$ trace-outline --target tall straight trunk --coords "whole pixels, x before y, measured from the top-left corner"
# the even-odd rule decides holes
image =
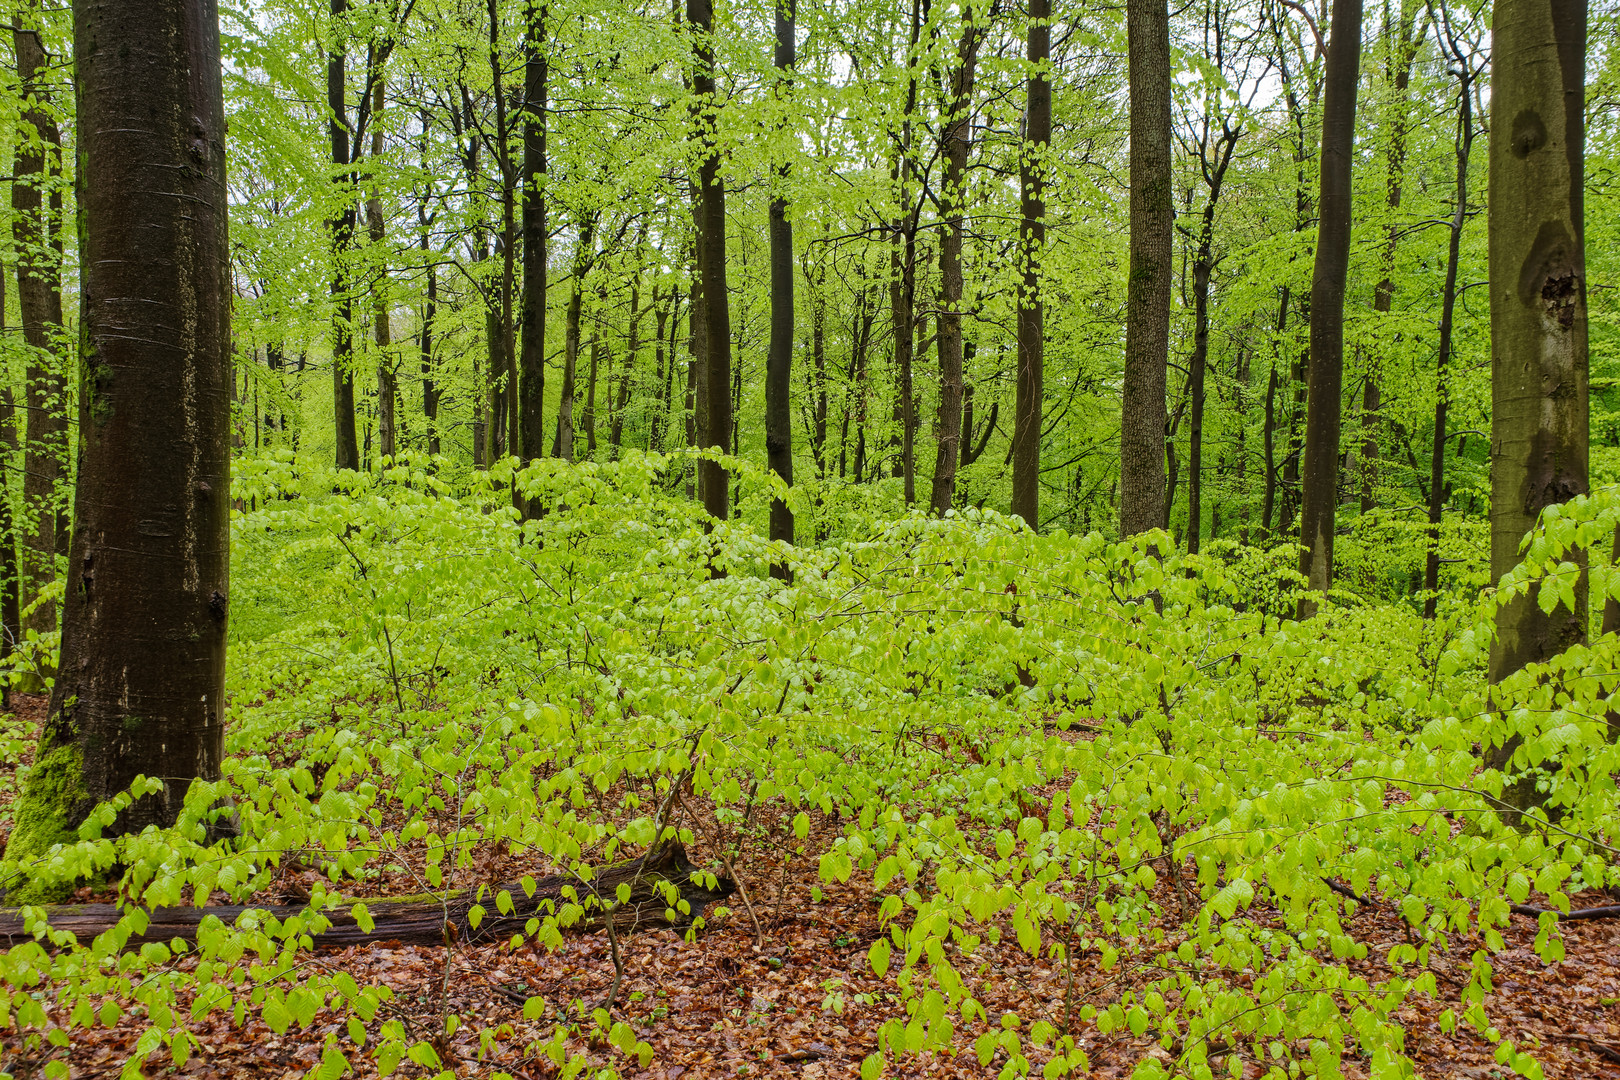
[[[140,775],[162,778],[161,788],[124,808],[108,831],[114,834],[173,824],[192,779],[217,779],[223,752],[229,506],[230,282],[226,228],[225,139],[217,13],[211,0],[78,0],[74,18],[83,237],[82,328],[86,359],[71,558],[75,583],[66,592],[60,671],[7,856],[37,859],[53,841],[70,840],[88,811],[127,788]]]
[[[1276,398],[1279,384],[1278,367],[1281,360],[1279,353],[1281,336],[1285,330],[1290,299],[1290,288],[1285,285],[1282,290],[1276,329],[1278,344],[1274,346],[1266,394],[1263,434],[1263,453],[1266,474],[1261,519],[1261,527],[1268,543],[1273,543],[1283,530],[1273,530],[1273,517],[1278,486],[1278,471],[1275,455],[1276,413]]]
[[[514,304],[516,265],[518,176],[511,152],[510,141],[511,129],[500,54],[498,0],[487,0],[488,28],[488,59],[492,80],[495,121],[494,141],[496,162],[501,177],[501,228],[499,250],[502,260],[497,307],[498,348],[492,349],[491,384],[493,389],[491,415],[492,440],[496,458],[520,452],[521,438]]]
[[[576,248],[574,269],[569,301],[565,316],[564,370],[553,455],[572,462],[574,458],[575,424],[574,419],[577,367],[580,346],[584,279],[594,264],[596,213],[591,213],[581,218]]]
[[[1588,492],[1588,334],[1583,214],[1586,6],[1583,0],[1498,0],[1493,21],[1488,213],[1492,357],[1491,577],[1496,581],[1520,560],[1519,545],[1544,508]],[[1581,575],[1574,612],[1560,605],[1545,614],[1532,594],[1519,597],[1499,608],[1488,674],[1493,685],[1529,663],[1545,660],[1586,638],[1586,581]],[[1507,785],[1502,798],[1524,809],[1538,800],[1534,774]],[[1516,739],[1486,752],[1489,764],[1505,767],[1517,746]]]
[[[420,240],[426,264],[426,289],[423,320],[420,335],[420,354],[422,381],[422,404],[425,426],[427,430],[427,448],[430,455],[440,454],[440,439],[438,423],[439,392],[434,377],[434,334],[437,311],[437,274],[429,255],[429,237],[425,229]]]
[[[1403,4],[1398,38],[1386,69],[1394,94],[1393,109],[1386,163],[1386,206],[1391,218],[1387,231],[1383,254],[1384,273],[1374,291],[1374,311],[1384,317],[1391,312],[1395,287],[1393,277],[1394,261],[1400,230],[1394,218],[1401,204],[1409,120],[1407,115],[1410,76],[1418,45],[1427,30],[1412,34],[1417,8]],[[1363,514],[1370,512],[1376,504],[1377,463],[1380,456],[1378,433],[1382,400],[1376,354],[1369,366],[1363,389],[1362,416],[1362,487],[1360,509]],[[1385,34],[1392,33],[1386,8]]]
[[[726,450],[732,428],[731,385],[731,328],[726,274],[725,193],[717,141],[718,104],[714,66],[712,0],[686,0],[687,18],[693,33],[693,88],[699,113],[692,137],[702,145],[698,177],[698,219],[705,314],[705,348],[706,418],[698,436],[701,447]],[[705,460],[699,466],[704,506],[711,516],[722,521],[730,516],[729,473],[722,463]]]
[[[523,182],[525,191],[521,221],[523,244],[521,327],[522,337],[518,390],[519,434],[515,448],[525,462],[541,457],[544,444],[545,334],[548,240],[544,179],[547,169],[547,89],[550,60],[546,48],[547,6],[528,0],[526,7]]]
[[[20,609],[19,542],[7,476],[17,467],[20,449],[13,390],[7,381],[0,380],[0,453],[3,457],[4,472],[0,472],[0,661],[10,656],[21,639]],[[5,331],[6,283],[4,269],[0,266],[0,332]],[[0,689],[0,708],[11,708],[9,682]]]
[[[1223,126],[1213,162],[1205,161],[1201,170],[1208,188],[1201,218],[1197,249],[1192,266],[1195,317],[1193,349],[1189,372],[1188,511],[1187,551],[1195,554],[1200,550],[1203,506],[1202,458],[1209,334],[1209,293],[1214,264],[1213,243],[1215,213],[1223,184],[1240,132],[1228,124]]]
[[[647,450],[663,453],[666,448],[666,435],[673,396],[674,349],[673,342],[666,336],[666,328],[676,320],[674,301],[679,294],[672,288],[667,307],[659,301],[657,288],[655,286],[653,304],[655,328],[655,367],[657,403],[648,425]]]
[[[1165,0],[1127,0],[1130,116],[1129,174],[1130,264],[1127,286],[1127,322],[1122,401],[1120,494],[1121,534],[1127,536],[1165,526],[1166,405],[1174,211],[1172,194],[1170,97],[1171,85],[1168,16]]]
[[[794,328],[794,272],[792,227],[787,218],[787,198],[780,187],[771,200],[769,213],[770,279],[770,336],[765,385],[765,419],[767,466],[790,487],[793,482],[791,375]],[[786,93],[796,61],[796,0],[777,0],[775,6],[775,40],[774,59],[778,80],[778,93]],[[784,499],[771,500],[769,534],[771,539],[794,544],[794,516]],[[790,167],[784,161],[777,169],[778,184],[785,187]],[[771,569],[772,576],[785,579],[788,575],[786,565],[774,564]]]
[[[896,473],[902,478],[904,502],[909,507],[916,502],[915,462],[916,402],[913,381],[917,247],[917,214],[921,207],[911,207],[910,182],[916,169],[912,161],[914,124],[913,120],[918,90],[916,67],[920,59],[917,53],[926,0],[912,0],[911,19],[907,56],[907,94],[898,151],[893,173],[901,208],[891,235],[891,317],[897,392],[895,415],[899,430],[899,459]]]
[[[940,376],[940,391],[937,425],[938,448],[932,486],[931,511],[941,517],[953,505],[960,450],[963,385],[963,341],[960,309],[964,292],[962,253],[966,200],[966,167],[971,143],[972,101],[977,55],[984,34],[970,5],[962,6],[963,28],[957,51],[957,66],[951,80],[951,95],[942,127],[944,229],[940,238],[940,306],[937,335]]]
[[[812,392],[812,453],[819,479],[827,477],[826,453],[829,404],[825,341],[825,298],[823,277],[812,292],[811,307],[811,352],[813,385]]]
[[[586,435],[587,458],[595,460],[597,448],[596,402],[599,372],[604,356],[605,347],[599,327],[593,325],[590,343],[590,354],[585,401],[580,423]],[[605,297],[598,292],[598,307],[604,307]]]
[[[355,419],[353,365],[353,305],[347,261],[358,221],[353,196],[351,136],[346,100],[347,96],[346,52],[348,0],[330,0],[332,44],[327,59],[327,85],[331,158],[338,171],[334,178],[343,199],[342,208],[329,223],[334,269],[330,290],[334,305],[332,362],[334,386],[335,466],[339,469],[359,469],[360,458]]]
[[[13,33],[21,91],[30,102],[22,117],[34,137],[19,145],[15,157],[16,179],[12,186],[13,238],[18,253],[17,278],[23,337],[28,349],[25,368],[27,417],[23,467],[22,574],[26,580],[24,604],[35,602],[41,590],[55,580],[56,558],[62,543],[58,488],[67,458],[66,381],[63,375],[63,308],[60,282],[62,259],[61,139],[46,78],[50,63],[37,31],[14,26]],[[57,629],[55,604],[39,604],[24,627],[46,634]]]
[[[707,384],[705,360],[707,352],[706,303],[703,296],[702,275],[702,232],[698,230],[694,232],[693,263],[689,297],[687,382],[685,399],[686,446],[696,449],[707,421]],[[703,478],[695,463],[687,474],[687,495],[701,500]],[[699,197],[694,182],[692,196],[694,223],[700,215]]]
[[[1051,0],[1030,0],[1026,54],[1031,67],[1026,90],[1026,126],[1020,172],[1022,194],[1020,239],[1023,276],[1017,311],[1017,372],[1012,454],[1012,493],[1010,510],[1034,530],[1039,526],[1039,489],[1044,378],[1044,308],[1039,292],[1039,271],[1045,240],[1044,157],[1051,138],[1051,86],[1047,70],[1050,54]]]
[[[1318,238],[1312,284],[1306,434],[1302,472],[1301,522],[1301,573],[1307,577],[1310,591],[1324,597],[1331,587],[1338,487],[1343,356],[1343,313],[1351,234],[1353,137],[1361,45],[1362,0],[1342,0],[1334,5],[1325,67]],[[1316,606],[1309,594],[1301,602],[1301,615],[1310,614]]]
[[[397,455],[396,432],[396,403],[398,395],[392,350],[386,257],[382,250],[386,226],[380,192],[374,187],[366,202],[368,234],[374,257],[379,261],[373,291],[374,340],[378,351],[377,379],[378,391],[378,430],[379,452],[385,459]],[[383,151],[383,135],[380,121],[385,99],[385,84],[379,77],[373,87],[372,120],[373,124],[371,154],[374,162],[379,161]]]
[[[1437,608],[1439,561],[1439,537],[1444,501],[1444,460],[1449,392],[1447,374],[1451,353],[1462,233],[1467,211],[1469,162],[1474,135],[1472,104],[1474,73],[1469,57],[1459,55],[1454,41],[1448,45],[1458,63],[1459,83],[1459,111],[1456,150],[1456,205],[1450,222],[1448,256],[1439,330],[1436,376],[1436,397],[1428,511],[1428,537],[1424,584],[1426,594],[1424,618],[1434,619]]]
[[[855,413],[856,445],[853,461],[854,482],[861,483],[865,478],[867,461],[866,432],[868,403],[869,355],[872,331],[876,308],[876,302],[869,302],[864,288],[853,339],[852,374],[852,387]]]
[[[610,434],[610,444],[616,450],[622,446],[624,419],[629,402],[631,382],[640,347],[639,333],[641,310],[639,303],[641,272],[639,266],[631,282],[629,323],[625,356],[618,382],[618,387],[611,405]]]

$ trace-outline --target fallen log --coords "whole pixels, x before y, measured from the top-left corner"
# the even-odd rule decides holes
[[[328,898],[328,907],[319,912],[331,925],[313,938],[317,947],[346,947],[382,941],[430,945],[498,940],[523,932],[530,918],[543,918],[570,903],[569,887],[580,904],[595,896],[571,928],[583,930],[602,926],[610,913],[615,933],[687,925],[709,905],[734,893],[735,882],[718,874],[711,889],[679,843],[669,843],[636,859],[603,867],[588,884],[574,875],[553,875],[537,880],[531,897],[518,882],[486,888],[410,897],[360,898]],[[194,944],[199,925],[211,915],[231,927],[248,911],[280,921],[313,912],[309,905],[212,905],[203,907],[174,906],[152,909],[145,932],[128,938],[126,949],[148,942],[168,943],[178,938]],[[116,904],[51,905],[44,908],[51,930],[73,932],[81,943],[115,926],[127,911]],[[18,909],[0,909],[0,941],[14,943],[30,939]],[[663,883],[674,885],[690,910],[670,921]],[[373,925],[362,928],[351,909],[363,902]],[[510,893],[513,909],[501,914],[496,899],[501,891]],[[472,924],[471,912],[475,906],[485,909],[476,928]],[[629,885],[629,899],[618,902],[619,886]]]

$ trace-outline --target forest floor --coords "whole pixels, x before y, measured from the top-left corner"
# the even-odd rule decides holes
[[[499,1070],[523,1079],[555,1076],[555,1067],[529,1050],[566,1018],[577,1024],[569,1049],[627,1077],[661,1080],[764,1076],[827,1080],[857,1075],[882,1023],[904,1014],[888,980],[874,976],[866,960],[868,946],[882,933],[877,915],[883,895],[859,872],[844,886],[818,883],[813,857],[843,831],[835,816],[814,814],[803,854],[783,862],[786,821],[763,821],[732,862],[750,901],[732,896],[730,915],[713,920],[690,942],[671,929],[620,939],[624,973],[613,1017],[630,1025],[655,1053],[646,1070],[593,1038],[581,1014],[605,1001],[616,971],[604,932],[569,936],[558,951],[498,944],[421,947],[385,943],[317,951],[310,963],[393,989],[394,1002],[379,1019],[399,1019],[414,1038],[433,1039],[451,1014],[460,1017],[456,1034],[434,1040],[457,1077],[486,1077]],[[1504,1036],[1535,1052],[1549,1079],[1620,1078],[1620,920],[1565,923],[1566,961],[1543,965],[1532,948],[1536,924],[1516,915],[1494,964],[1494,989],[1486,1006]],[[1152,1034],[1104,1033],[1078,1015],[1082,1004],[1103,1008],[1163,972],[1153,964],[1162,948],[1122,940],[1120,963],[1105,972],[1094,954],[1078,955],[1073,965],[1024,953],[1009,933],[953,963],[980,980],[974,991],[991,1016],[1015,1012],[1025,1026],[1041,1018],[1062,1029],[1066,1015],[1096,1077],[1126,1077],[1145,1056],[1169,1057]],[[146,1058],[142,1075],[292,1080],[319,1064],[328,1035],[350,1050],[345,1026],[331,1013],[278,1035],[251,1014],[242,1027],[218,1010],[190,1024],[201,1045],[180,1068],[162,1050]],[[1433,960],[1440,994],[1413,998],[1400,1011],[1409,1053],[1423,1078],[1510,1076],[1493,1058],[1493,1047],[1462,1024],[1448,1036],[1438,1023],[1441,1012],[1457,1005],[1478,940],[1457,936],[1451,953]],[[69,1075],[86,1079],[118,1076],[145,1025],[136,1009],[111,1028],[70,1029]],[[959,1029],[954,1053],[929,1052],[889,1063],[887,1077],[994,1076],[1004,1058],[982,1067],[972,1046],[977,1030]],[[1376,979],[1389,948],[1405,940],[1405,924],[1390,904],[1360,906],[1349,928],[1373,947],[1360,972]],[[31,1080],[44,1064],[0,1045],[0,1071]],[[700,866],[716,861],[716,846],[700,826],[689,853]],[[17,698],[16,716],[36,732],[45,699]],[[0,766],[0,821],[15,792],[15,765]],[[480,868],[508,880],[510,858],[493,852]],[[537,994],[548,1004],[542,1019],[525,1020],[524,1002]],[[1162,875],[1160,908],[1178,910],[1168,875]],[[1346,1054],[1346,1076],[1366,1076],[1368,1062]],[[377,1075],[366,1055],[352,1054],[357,1077]],[[424,1077],[433,1072],[406,1061],[395,1076]],[[1614,902],[1607,897],[1574,897],[1577,908]],[[1246,1055],[1243,1076],[1260,1077],[1264,1067]],[[1277,914],[1256,903],[1247,917],[1263,921]],[[286,901],[286,894],[256,898],[264,903]],[[1167,919],[1164,930],[1173,942],[1178,929]]]

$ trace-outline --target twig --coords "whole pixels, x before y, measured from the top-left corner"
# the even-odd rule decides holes
[[[1354,900],[1366,906],[1377,907],[1376,902],[1357,893],[1348,887],[1324,876],[1320,879],[1334,892]]]
[[[1620,1062],[1620,1050],[1613,1046],[1588,1036],[1570,1033],[1553,1033],[1550,1037],[1557,1039],[1585,1044],[1590,1047],[1605,1059],[1615,1062]]]
[[[1620,905],[1603,906],[1566,912],[1562,912],[1555,909],[1538,907],[1521,904],[1513,904],[1510,908],[1512,913],[1535,918],[1549,912],[1557,916],[1559,921],[1573,921],[1614,918],[1620,917]]]

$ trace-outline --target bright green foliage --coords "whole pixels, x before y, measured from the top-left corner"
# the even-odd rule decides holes
[[[80,750],[76,744],[54,746],[29,769],[14,811],[15,820],[5,851],[8,859],[24,863],[45,860],[56,845],[74,843],[78,833],[69,825],[84,808],[87,797],[82,780]],[[13,904],[44,903],[63,899],[67,892],[66,883],[26,880],[6,889],[6,902]]]
[[[1113,965],[1123,938],[1159,950],[1157,977],[1119,1002],[1080,1002],[1099,1027],[1157,1031],[1186,1076],[1210,1076],[1210,1045],[1250,1046],[1328,1076],[1345,1053],[1365,1053],[1377,1075],[1402,1075],[1401,1002],[1435,988],[1427,958],[1477,932],[1494,949],[1509,910],[1534,888],[1562,907],[1574,891],[1610,884],[1617,752],[1605,725],[1620,643],[1606,637],[1502,684],[1488,705],[1482,673],[1490,610],[1452,598],[1428,625],[1409,607],[1346,598],[1306,624],[1293,622],[1293,555],[1214,543],[1202,556],[1158,559],[1140,542],[1031,532],[995,514],[887,519],[851,511],[822,546],[782,549],[737,521],[708,528],[695,504],[664,491],[680,460],[630,453],[614,464],[501,466],[454,483],[410,462],[374,476],[338,475],[283,456],[242,462],[237,493],[263,506],[236,521],[230,754],[220,783],[195,785],[174,831],[78,842],[33,871],[48,880],[118,862],[142,904],[224,900],[262,889],[293,856],[327,873],[303,917],[204,925],[194,973],[177,974],[161,944],[117,957],[119,940],[145,916],[132,906],[121,929],[53,954],[32,943],[11,949],[0,971],[20,991],[48,978],[68,1003],[98,992],[148,1011],[142,1053],[185,1036],[171,1003],[182,985],[197,992],[192,1015],[252,1009],[277,1031],[308,1023],[323,1004],[347,1012],[385,1072],[406,1058],[432,1067],[432,1048],[376,1014],[388,991],[299,964],[327,906],[351,907],[378,868],[403,867],[431,894],[481,884],[469,866],[477,844],[508,843],[580,874],[653,843],[676,781],[729,815],[750,798],[781,804],[799,832],[814,812],[837,814],[843,834],[816,856],[823,881],[871,875],[891,937],[866,952],[871,969],[892,982],[910,1017],[882,1030],[883,1058],[940,1045],[959,1029],[978,1039],[979,1053],[1082,1069],[1083,1053],[1049,1024],[986,1015],[973,950],[1008,934],[1029,952],[1085,948]],[[1620,501],[1608,491],[1549,515],[1505,589],[1530,588],[1559,603],[1575,549],[1610,538]],[[1517,833],[1490,810],[1501,776],[1479,772],[1475,743],[1502,726],[1524,736],[1523,764],[1543,768],[1558,820]],[[1378,979],[1348,965],[1370,952],[1329,878],[1399,909],[1413,928]],[[203,846],[205,814],[224,795],[234,799],[246,836],[237,852]],[[1490,950],[1476,954],[1463,1018],[1489,1034]],[[583,909],[568,902],[525,935],[551,945]],[[1591,557],[1593,598],[1620,591],[1604,550]],[[772,480],[738,465],[747,505],[770,498]],[[550,508],[528,523],[511,511],[510,485]],[[1562,955],[1557,923],[1545,920],[1537,946],[1549,961]],[[1182,933],[1164,937],[1152,925],[1165,895]],[[604,1039],[638,1061],[645,1045],[604,1029]],[[1533,1076],[1538,1067],[1505,1042],[1502,1054]],[[791,586],[766,576],[776,560],[793,568]],[[535,1051],[564,1058],[562,1031]],[[28,1025],[26,993],[4,1022]]]

